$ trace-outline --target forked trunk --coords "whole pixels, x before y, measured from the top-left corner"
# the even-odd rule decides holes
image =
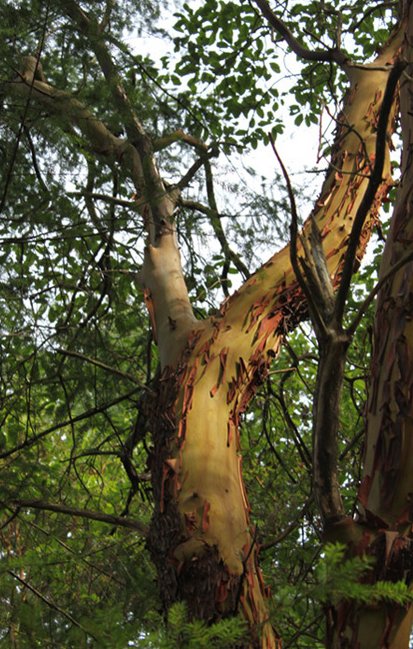
[[[174,601],[184,600],[192,617],[210,622],[241,612],[250,626],[249,648],[278,649],[282,644],[268,620],[267,594],[258,565],[258,548],[242,478],[239,420],[278,349],[282,337],[307,314],[306,302],[293,271],[288,246],[275,255],[226,302],[216,316],[200,323],[195,319],[185,285],[175,233],[173,213],[178,201],[178,190],[164,185],[155,160],[156,146],[139,121],[105,43],[90,16],[71,0],[65,0],[62,5],[81,33],[87,37],[104,74],[128,139],[117,138],[80,100],[50,85],[36,73],[36,59],[26,56],[26,66],[10,86],[10,94],[45,110],[50,119],[74,128],[97,156],[120,165],[125,175],[133,181],[149,238],[141,280],[159,348],[162,370],[152,416],[154,446],[152,464],[155,510],[148,544],[158,571],[160,589],[166,611]],[[401,557],[408,557],[413,473],[411,454],[412,396],[411,392],[412,292],[407,264],[385,287],[378,315],[384,324],[382,339],[377,333],[376,357],[383,372],[375,375],[369,412],[365,478],[360,498],[365,507],[363,525],[349,522],[357,540],[349,548],[375,548],[383,560],[377,566],[401,576]],[[338,123],[331,165],[318,200],[298,242],[297,257],[305,257],[317,228],[327,262],[326,270],[333,288],[339,283],[350,232],[374,166],[378,118],[390,70],[404,38],[400,29],[373,63],[363,66],[343,65],[351,83]],[[401,638],[405,611],[388,605],[388,611],[347,607],[345,602],[329,615],[329,643],[333,647],[406,649]],[[410,202],[410,139],[406,148],[404,185],[393,233],[395,243],[385,259],[390,267],[403,247],[411,245]],[[361,258],[381,204],[391,184],[388,142],[394,119],[394,110],[387,133],[381,133],[386,151],[382,180],[365,221],[358,244],[357,259]],[[191,144],[207,155],[208,148],[191,138]],[[394,534],[382,531],[386,525]]]
[[[216,317],[191,325],[188,319],[169,316],[167,294],[154,279],[157,261],[155,248],[150,247],[143,276],[147,286],[146,295],[156,329],[165,332],[157,338],[164,370],[158,384],[158,398],[152,414],[154,441],[152,472],[156,507],[148,546],[158,571],[160,589],[166,611],[176,600],[184,600],[192,617],[212,622],[240,611],[248,622],[251,632],[248,647],[281,648],[281,642],[268,620],[267,594],[258,565],[258,548],[242,477],[239,435],[239,419],[277,351],[283,335],[300,321],[306,311],[305,300],[292,269],[288,246],[276,254],[225,303]],[[373,165],[377,134],[377,122],[388,74],[385,66],[393,61],[402,41],[398,33],[376,61],[364,69],[348,68],[351,85],[339,123],[331,168],[312,216],[305,226],[298,248],[298,255],[303,255],[304,245],[310,245],[312,223],[316,223],[324,246],[328,271],[334,286],[339,280],[348,238]],[[389,156],[386,150],[383,180],[369,213],[360,240],[358,253],[361,257],[381,204],[391,184]],[[181,304],[183,299],[178,292],[176,301],[169,295],[169,306]],[[395,112],[388,123],[391,131]]]

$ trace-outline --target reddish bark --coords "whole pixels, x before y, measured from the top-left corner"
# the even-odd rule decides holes
[[[413,222],[411,218],[411,190],[413,183],[413,168],[411,155],[413,126],[411,69],[407,69],[407,74],[402,76],[400,98],[403,144],[402,175],[390,232],[387,240],[380,271],[380,279],[383,283],[379,293],[375,319],[374,342],[369,395],[366,417],[366,434],[363,476],[359,492],[359,516],[356,522],[347,518],[330,531],[330,538],[346,543],[350,554],[366,554],[374,559],[373,571],[368,575],[369,583],[380,581],[403,582],[410,586],[413,579],[413,539],[412,534],[413,512],[413,325]],[[336,649],[408,649],[413,616],[412,606],[380,601],[368,606],[350,602],[343,602],[329,612],[327,646]],[[404,55],[408,61],[412,60],[413,14],[412,4],[409,0],[405,5],[408,16]],[[407,261],[395,272],[391,271],[403,259]]]

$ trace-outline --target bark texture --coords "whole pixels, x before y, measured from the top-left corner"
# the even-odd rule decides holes
[[[223,304],[218,315],[197,325],[190,333],[184,353],[176,365],[166,365],[159,383],[159,396],[153,424],[155,443],[153,470],[156,505],[149,545],[159,574],[160,586],[166,608],[177,599],[185,599],[193,616],[212,621],[241,610],[252,629],[250,647],[278,648],[282,644],[268,622],[267,595],[258,565],[258,549],[242,478],[239,433],[240,414],[245,410],[258,384],[265,376],[269,361],[277,352],[282,338],[307,312],[306,300],[298,284],[290,259],[290,250],[287,246],[273,257]],[[319,233],[332,286],[337,286],[341,275],[348,239],[374,163],[378,116],[389,73],[384,66],[392,63],[401,44],[400,32],[372,65],[362,69],[348,69],[351,84],[338,126],[332,164],[313,212],[298,242],[297,257],[304,265],[305,249],[311,247],[314,226]],[[357,255],[361,258],[382,201],[391,185],[389,155],[386,151],[383,179],[362,230]],[[174,331],[180,346],[182,338],[178,324]],[[158,307],[153,291],[153,307],[156,315]],[[390,121],[390,132],[393,124],[394,113]]]
[[[282,643],[268,621],[267,594],[258,564],[259,551],[242,478],[239,421],[284,336],[307,314],[307,303],[292,266],[289,246],[277,253],[223,304],[218,315],[200,323],[195,319],[186,289],[175,233],[173,215],[182,181],[172,190],[166,187],[156,165],[155,150],[179,138],[207,154],[206,147],[181,133],[174,134],[157,145],[147,136],[126,94],[99,26],[72,0],[65,0],[63,4],[75,27],[89,39],[127,134],[126,140],[117,137],[80,101],[34,76],[32,64],[25,67],[9,89],[15,97],[45,108],[49,118],[80,135],[88,151],[111,164],[115,160],[135,185],[138,206],[149,235],[141,280],[160,355],[162,370],[158,383],[157,399],[152,408],[153,451],[152,468],[155,509],[148,542],[157,569],[165,610],[176,600],[186,600],[191,616],[211,622],[241,610],[251,629],[248,647],[279,649]],[[333,288],[339,284],[353,224],[374,165],[378,118],[391,66],[403,41],[400,30],[372,64],[355,68],[339,57],[348,75],[350,87],[339,118],[331,165],[315,208],[296,244],[296,263],[303,269],[312,263],[310,254],[316,232],[323,252],[328,280]],[[361,258],[381,204],[392,184],[387,138],[383,178],[364,223],[358,244],[356,262]],[[403,518],[411,482],[405,477],[395,498]],[[367,469],[365,484],[373,484],[371,499],[378,490],[373,469]],[[376,516],[384,516],[385,505],[368,505]],[[366,467],[385,461],[368,453]],[[399,448],[402,441],[392,442],[379,448]],[[402,380],[406,378],[406,369],[398,368]],[[394,113],[389,120],[389,136],[393,127]],[[402,402],[398,391],[393,403]],[[187,176],[200,166],[197,162]]]
[[[400,99],[403,142],[402,175],[391,227],[381,265],[380,278],[383,283],[379,293],[375,319],[374,348],[371,369],[371,381],[366,417],[366,434],[363,476],[359,492],[359,515],[356,521],[349,519],[341,521],[333,534],[334,539],[346,543],[350,554],[369,554],[374,560],[374,568],[367,578],[370,584],[381,580],[393,582],[403,581],[410,586],[413,578],[413,556],[412,533],[413,511],[413,325],[413,237],[412,202],[413,170],[411,153],[413,144],[412,67],[410,63],[400,83]],[[411,605],[399,606],[395,603],[382,601],[368,606],[346,601],[330,611],[327,619],[328,635],[327,646],[336,649],[409,649],[413,612]],[[413,17],[412,4],[409,0],[404,6],[408,16],[403,54],[408,62],[412,60]],[[397,263],[400,268],[392,273]]]

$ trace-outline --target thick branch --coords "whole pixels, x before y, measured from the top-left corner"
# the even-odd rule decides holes
[[[167,134],[158,139],[154,141],[153,145],[155,151],[158,151],[168,147],[172,144],[178,142],[182,142],[186,143],[199,151],[199,152],[206,153],[208,152],[208,146],[201,140],[184,132],[183,129],[177,129],[177,130]]]
[[[394,102],[394,96],[400,78],[407,65],[406,61],[398,60],[394,65],[389,75],[383,99],[377,128],[376,147],[374,157],[374,166],[365,192],[356,214],[350,236],[340,283],[337,294],[335,306],[335,313],[337,322],[341,323],[343,318],[345,303],[347,298],[356,257],[357,250],[362,229],[382,180],[383,169],[388,148],[388,126],[389,118]]]
[[[262,14],[271,26],[287,43],[295,54],[299,57],[305,60],[324,62],[334,62],[341,66],[348,62],[348,56],[338,48],[321,50],[310,50],[303,46],[295,37],[285,24],[271,9],[267,0],[253,0],[260,10]]]
[[[166,191],[155,161],[152,141],[138,118],[126,92],[119,74],[113,61],[97,22],[86,15],[74,0],[64,0],[63,3],[69,16],[88,39],[106,79],[119,115],[124,125],[129,141],[138,151],[142,168],[141,190],[151,211],[147,216],[146,223],[147,229],[151,237],[151,242],[155,243],[165,229],[165,222],[171,227],[171,218],[177,198],[176,193],[171,195]]]
[[[113,135],[109,129],[81,102],[73,97],[67,92],[56,89],[46,82],[35,80],[30,72],[23,70],[21,77],[7,86],[12,94],[25,98],[30,94],[31,100],[45,109],[47,113],[61,124],[79,129],[84,138],[86,147],[91,149],[94,154],[104,159],[110,164],[117,162],[121,163],[125,168],[127,175],[131,177],[137,191],[140,191],[142,180],[142,172],[139,158],[134,147],[127,142]]]
[[[64,5],[68,14],[77,25],[80,31],[87,36],[109,86],[117,110],[124,124],[129,140],[138,154],[141,167],[141,192],[146,202],[144,209],[145,226],[149,235],[149,244],[146,249],[142,277],[147,305],[152,317],[153,330],[160,333],[158,340],[162,365],[174,363],[185,345],[190,331],[196,323],[183,275],[178,246],[176,241],[173,214],[180,192],[178,186],[168,193],[157,168],[152,140],[145,131],[130,102],[103,36],[98,30],[96,21],[86,15],[74,0],[64,0]],[[193,146],[196,140],[179,131],[177,138],[186,140]],[[197,147],[204,147],[196,141]]]
[[[369,520],[371,516],[382,521],[392,529],[407,529],[412,523],[413,463],[413,342],[412,329],[413,307],[413,263],[406,261],[412,258],[413,224],[411,213],[413,171],[412,148],[413,117],[412,104],[412,77],[413,67],[410,63],[407,72],[401,82],[400,100],[403,141],[402,174],[394,212],[381,263],[379,278],[380,284],[375,321],[373,354],[370,373],[371,379],[366,416],[366,426],[365,453],[362,484],[360,489],[359,498]],[[411,2],[406,2],[409,13],[405,58],[409,61],[413,59],[413,6]]]
[[[140,197],[141,211],[151,242],[147,247],[141,279],[144,286],[147,303],[153,313],[153,322],[157,330],[164,334],[159,338],[162,363],[172,364],[179,356],[196,321],[189,298],[183,275],[173,220],[173,210],[179,196],[179,189],[175,188],[167,192],[156,166],[150,140],[142,135],[140,143],[123,141],[118,138],[80,102],[64,92],[56,90],[46,83],[34,80],[32,71],[31,76],[21,75],[22,81],[11,84],[13,91],[25,95],[30,87],[31,96],[53,116],[79,128],[95,154],[103,156],[110,162],[117,161],[122,165],[127,175],[131,177]],[[103,42],[98,47],[89,33],[92,42],[102,59],[102,67],[111,87],[116,86],[114,91],[115,100],[128,119],[133,119],[128,112],[128,101],[122,87],[116,85],[117,77]],[[130,135],[139,135],[139,125],[131,125]],[[66,0],[70,8],[77,7],[76,3]],[[81,13],[79,20],[83,20],[83,12],[77,8]]]
[[[345,100],[333,149],[332,164],[328,172],[312,214],[305,224],[300,238],[297,242],[296,256],[305,258],[303,241],[311,250],[315,228],[319,231],[324,255],[327,261],[327,272],[334,288],[338,286],[345,257],[348,239],[352,230],[354,219],[365,192],[370,174],[370,158],[376,151],[377,123],[390,69],[386,72],[380,69],[352,70],[351,75],[351,86]],[[243,335],[243,349],[238,348],[236,354],[250,356],[253,348],[277,347],[278,337],[296,325],[306,312],[305,297],[297,282],[290,260],[290,248],[286,246],[261,267],[226,303],[222,314],[233,335],[241,321],[244,333],[251,330],[251,337]],[[371,231],[378,216],[378,210],[392,183],[389,150],[390,140],[385,138],[385,163],[380,183],[358,241],[357,258],[361,258]],[[403,33],[401,28],[371,65],[372,67],[392,64],[402,43]],[[394,126],[394,113],[397,106],[393,102],[389,130],[390,134]]]
[[[73,20],[80,30],[88,39],[91,47],[96,55],[103,73],[109,84],[110,89],[114,97],[127,133],[129,140],[136,145],[140,153],[152,153],[151,142],[131,105],[128,97],[122,85],[120,78],[105,44],[104,37],[97,22],[85,14],[78,4],[72,0],[63,0],[63,4],[69,17]]]
[[[318,367],[313,412],[313,488],[314,496],[325,528],[343,517],[345,512],[341,496],[337,470],[339,418],[342,387],[347,348],[349,343],[348,336],[339,332],[331,331],[327,338],[319,342],[320,357]]]
[[[233,574],[242,574],[243,548],[252,543],[248,535],[248,518],[239,467],[239,421],[258,384],[265,378],[269,360],[277,351],[284,334],[294,327],[308,313],[305,297],[297,281],[290,259],[290,250],[288,246],[275,255],[244,283],[242,287],[224,303],[218,316],[204,322],[202,329],[194,333],[188,352],[192,361],[185,364],[185,373],[180,379],[182,391],[179,407],[179,428],[176,454],[171,452],[173,472],[170,482],[176,481],[174,494],[178,494],[178,508],[181,513],[196,512],[196,529],[188,543],[183,542],[174,555],[185,560],[209,543],[218,547],[219,555]],[[366,188],[370,171],[370,155],[375,151],[377,119],[389,72],[379,70],[353,71],[351,88],[344,105],[333,153],[333,164],[325,180],[320,197],[297,242],[297,256],[305,257],[303,241],[311,249],[314,223],[318,229],[332,286],[337,286],[354,217]],[[322,505],[324,518],[341,517],[342,506],[335,490],[334,461],[335,449],[330,446],[327,485],[320,481],[320,491],[328,495],[327,503]],[[391,184],[389,156],[387,154],[383,181],[372,207],[357,251],[361,255],[376,218],[378,209]],[[402,40],[402,32],[374,62],[379,68],[393,61]],[[203,507],[210,508],[209,528],[205,529],[202,515]],[[334,400],[340,387],[331,386]],[[345,338],[337,342],[344,347],[347,342]],[[332,431],[336,423],[327,422]]]

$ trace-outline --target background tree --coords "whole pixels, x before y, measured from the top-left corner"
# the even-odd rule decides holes
[[[149,4],[61,1],[2,3],[3,102],[1,147],[4,160],[1,200],[2,400],[1,452],[3,568],[1,582],[2,646],[215,646],[272,647],[285,646],[408,647],[410,627],[410,397],[411,237],[409,233],[410,126],[402,120],[405,154],[400,196],[382,267],[377,325],[363,469],[360,461],[371,314],[373,271],[368,268],[350,293],[351,278],[393,184],[389,152],[401,85],[403,120],[410,120],[410,3],[204,2],[198,8],[185,4],[175,18],[174,51],[156,64],[133,47],[132,38],[149,33],[171,45],[170,35],[159,27],[159,9]],[[295,192],[273,141],[283,128],[282,106],[288,106],[298,127],[317,122],[323,110],[336,126],[330,142],[320,139],[321,154],[332,156],[316,203],[300,234]],[[288,200],[274,196],[268,187],[249,193],[227,175],[248,148],[261,142],[273,146]],[[276,81],[287,48],[302,62],[288,93],[281,94]],[[263,264],[258,252],[284,235],[291,220],[290,243]],[[232,276],[245,281],[230,295]],[[259,563],[274,594],[270,601]],[[168,631],[162,629],[162,615],[168,614]],[[218,182],[224,170],[230,182]]]

